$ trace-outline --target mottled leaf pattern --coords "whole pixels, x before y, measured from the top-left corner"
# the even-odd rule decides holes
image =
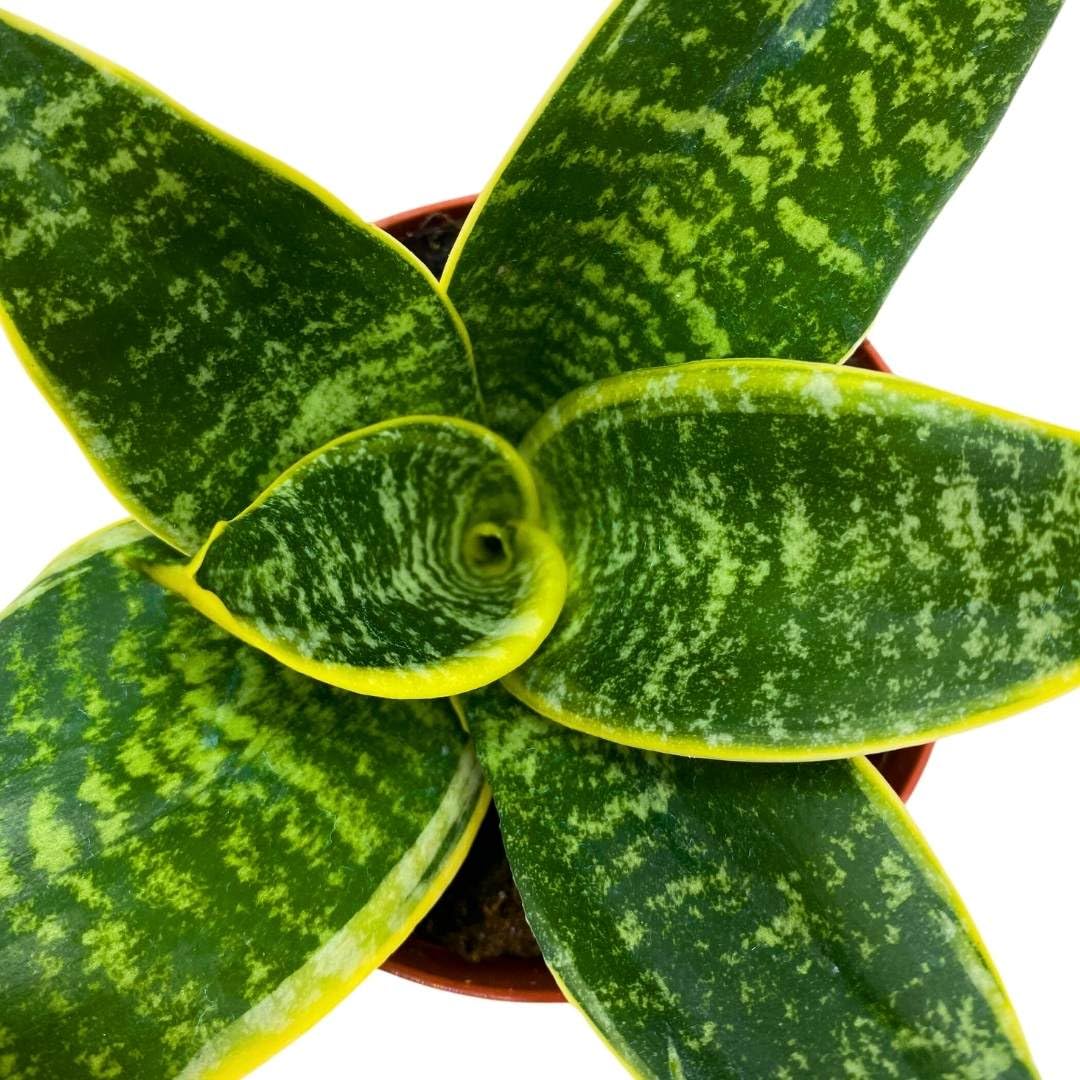
[[[306,674],[354,691],[391,697],[428,698],[472,690],[505,675],[532,654],[554,624],[565,595],[565,565],[558,550],[537,524],[539,510],[532,478],[518,455],[503,440],[475,424],[447,418],[416,417],[387,422],[340,439],[304,459],[271,486],[241,517],[218,527],[187,569],[172,565],[150,570],[156,580],[180,592],[224,628]]]
[[[1053,17],[1058,0],[945,0],[930,4],[747,0],[706,8],[680,0],[623,0],[596,31],[469,220],[446,275],[475,333],[496,427],[516,439],[544,412],[518,453],[486,428],[465,327],[428,271],[312,183],[201,122],[131,75],[11,16],[0,15],[0,324],[103,478],[144,524],[115,525],[67,552],[0,616],[0,1077],[240,1077],[314,1022],[405,938],[460,866],[488,802],[479,761],[445,696],[488,685],[463,704],[497,794],[509,854],[536,937],[561,984],[633,1073],[659,1079],[1031,1080],[1035,1072],[1015,1017],[969,918],[900,806],[863,758],[781,768],[676,756],[800,759],[907,745],[1013,711],[1080,681],[1080,439],[890,378],[796,362],[844,359],[919,238],[989,137]],[[789,355],[793,361],[688,364],[619,376],[619,371],[731,355]]]
[[[640,752],[550,724],[493,687],[466,699],[467,718],[492,787],[515,880],[546,960],[563,987],[633,1074],[658,1080],[879,1080],[1029,1080],[1036,1075],[1015,1016],[966,912],[896,798],[864,759],[796,766],[731,764]]]
[[[886,374],[790,361],[720,361],[626,374],[574,393],[545,415],[521,447],[538,481],[547,526],[566,557],[570,576],[566,606],[556,628],[532,660],[506,681],[512,691],[543,714],[601,736],[654,749],[719,757],[782,760],[837,756],[922,742],[1020,709],[1077,684],[1080,668],[1080,436],[959,399]]]
[[[196,551],[216,521],[239,513],[277,474],[330,439],[373,422],[409,413],[434,412],[475,416],[479,408],[471,359],[461,326],[421,264],[313,185],[204,125],[125,72],[60,44],[16,19],[0,18],[0,299],[9,331],[29,369],[118,497],[150,528],[186,552]]]
[[[729,356],[774,356],[816,361],[840,361],[860,338],[917,241],[988,139],[1056,13],[1057,0],[938,0],[934,3],[845,0],[741,0],[713,5],[687,0],[622,0],[605,19],[474,210],[443,278],[470,331],[493,427],[516,439],[547,406],[574,388],[626,369]]]
[[[394,948],[428,909],[460,862],[488,800],[474,753],[447,703],[395,703],[360,697],[307,680],[234,639],[128,565],[130,560],[164,559],[169,550],[136,525],[112,528],[73,550],[9,608],[0,624],[0,1074],[20,1080],[240,1076],[307,1027]]]

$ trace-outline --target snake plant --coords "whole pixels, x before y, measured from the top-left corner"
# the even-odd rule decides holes
[[[132,518],[81,541],[54,561],[0,616],[0,1076],[73,1078],[240,1077],[314,1022],[404,941],[453,878],[494,795],[514,876],[543,956],[562,988],[633,1074],[653,1078],[1023,1078],[1037,1074],[1003,987],[964,907],[899,802],[861,755],[937,738],[1016,711],[1080,682],[1080,436],[892,377],[843,367],[915,245],[992,133],[1056,13],[1046,0],[896,2],[620,0],[582,47],[470,214],[442,278],[310,181],[199,120],[129,73],[14,16],[0,17],[0,299],[5,327],[30,374]]]

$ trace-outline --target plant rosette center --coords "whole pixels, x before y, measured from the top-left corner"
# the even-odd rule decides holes
[[[465,692],[499,679],[525,662],[553,628],[566,595],[566,569],[561,553],[541,526],[538,492],[528,467],[506,440],[467,420],[421,415],[378,424],[336,439],[292,466],[235,519],[219,523],[190,563],[147,566],[153,579],[177,592],[223,628],[302,673],[354,692],[397,698],[433,698]]]

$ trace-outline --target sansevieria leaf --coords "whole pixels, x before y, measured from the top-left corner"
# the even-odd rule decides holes
[[[708,4],[687,0],[625,0],[613,6],[549,96],[467,222],[443,279],[470,330],[491,421],[498,430],[517,439],[543,409],[576,387],[627,369],[726,356],[780,356],[813,361],[840,361],[856,345],[918,240],[988,140],[1056,13],[1058,0],[937,0],[933,3],[745,0]]]
[[[646,748],[733,759],[784,760],[833,757],[921,742],[1017,711],[1080,682],[1080,436],[889,376],[843,367],[796,362],[739,360],[699,363],[625,374],[574,393],[547,413],[521,446],[539,485],[546,525],[565,556],[570,574],[566,606],[555,629],[531,661],[505,681],[513,693],[544,715],[588,732]]]
[[[503,676],[530,656],[553,626],[565,597],[566,573],[561,554],[538,524],[539,508],[533,479],[515,451],[498,436],[470,422],[444,417],[409,417],[380,424],[337,440],[308,456],[277,480],[249,509],[232,521],[221,523],[187,568],[174,563],[149,569],[156,580],[178,591],[227,630],[308,675],[353,691],[397,698],[431,698],[471,690]]]
[[[25,364],[116,494],[144,524],[184,551],[195,552],[217,520],[238,514],[277,474],[331,438],[380,420],[423,411],[478,416],[475,379],[464,331],[428,272],[412,257],[308,180],[204,124],[125,71],[5,14],[0,17],[0,302],[4,322]]]
[[[131,524],[112,528],[70,551],[9,608],[0,622],[0,1074],[14,1078],[239,1077],[309,1026],[395,948],[430,906],[459,865],[488,800],[473,751],[447,702],[383,702],[320,685],[239,642],[129,565],[167,557],[168,548]]]
[[[895,795],[865,759],[790,766],[731,764],[643,752],[559,728],[492,687],[466,699],[467,718],[493,791],[514,877],[544,957],[567,994],[634,1075],[659,1080],[899,1078],[906,1080],[1030,1080],[1036,1073],[1015,1016],[970,918]]]

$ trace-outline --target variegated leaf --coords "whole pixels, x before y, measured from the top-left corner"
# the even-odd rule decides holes
[[[970,918],[896,797],[865,759],[794,766],[731,764],[646,753],[566,730],[535,715],[496,687],[466,699],[467,718],[495,796],[508,855],[531,926],[556,979],[634,1076],[656,1080],[817,1080],[847,1078],[921,1080],[1031,1080],[1037,1075],[1014,1013]]]
[[[938,0],[932,3],[799,0],[736,0],[718,5],[679,0],[626,0],[613,6],[553,91],[474,210],[443,277],[469,328],[493,427],[516,439],[547,406],[574,388],[630,368],[727,356],[773,356],[815,361],[839,361],[854,347],[920,237],[989,138],[1056,13],[1058,0]]]
[[[561,620],[534,658],[505,683],[538,712],[594,734],[650,749],[734,759],[783,760],[833,757],[924,742],[1022,709],[1080,682],[1080,436],[889,376],[850,368],[783,361],[720,361],[630,373],[576,392],[547,413],[521,447],[538,480],[547,526],[569,563],[569,592]]]
[[[5,325],[30,372],[115,493],[143,523],[184,551],[195,552],[217,520],[239,513],[277,474],[330,439],[376,421],[419,411],[478,416],[476,382],[462,326],[420,262],[303,177],[204,124],[131,75],[8,15],[0,18],[0,297]]]
[[[459,865],[488,802],[473,750],[447,703],[389,703],[353,695],[304,678],[235,640],[129,565],[132,560],[166,559],[169,549],[132,524],[110,528],[67,553],[10,607],[0,622],[0,1074],[10,1078],[239,1077],[308,1027],[397,946],[433,903]]]
[[[404,698],[430,698],[468,691],[503,676],[532,654],[554,624],[565,595],[565,567],[561,555],[538,524],[539,508],[530,472],[508,443],[474,423],[443,417],[410,417],[381,424],[341,438],[310,455],[278,479],[243,515],[219,525],[188,567],[170,564],[149,572],[236,636],[310,676],[357,692]]]

